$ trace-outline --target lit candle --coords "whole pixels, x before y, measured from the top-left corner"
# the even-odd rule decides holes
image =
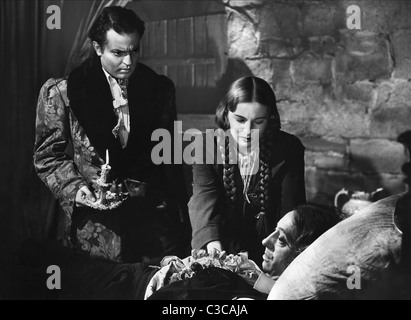
[[[109,164],[109,152],[107,148],[106,150],[106,163],[102,165],[101,180],[102,183],[108,183],[108,176],[111,169],[110,165]]]

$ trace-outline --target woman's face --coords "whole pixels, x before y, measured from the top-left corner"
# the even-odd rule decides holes
[[[260,130],[258,132],[258,137],[260,140],[267,126],[268,120],[268,107],[257,102],[247,102],[245,103],[239,103],[235,111],[234,112],[228,111],[228,119],[230,127],[230,131],[240,150],[244,148],[250,149],[256,142],[251,140],[251,130],[254,129]],[[253,135],[253,139],[257,136]]]
[[[286,268],[294,259],[297,255],[294,244],[297,237],[297,231],[294,222],[294,210],[288,213],[277,223],[277,227],[275,231],[262,241],[263,246],[266,248],[263,257],[262,270],[271,276],[280,276]]]

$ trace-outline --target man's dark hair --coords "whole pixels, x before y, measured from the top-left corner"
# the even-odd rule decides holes
[[[111,6],[103,9],[102,13],[99,15],[89,31],[88,36],[91,41],[95,41],[103,48],[107,41],[106,34],[108,30],[113,29],[118,33],[122,33],[129,34],[136,32],[142,37],[144,33],[145,29],[144,21],[141,20],[133,10],[124,8],[119,6]]]
[[[321,235],[342,220],[334,209],[327,207],[311,203],[298,206],[295,210],[294,219],[294,223],[296,227],[298,236],[295,242],[295,247],[301,252]]]

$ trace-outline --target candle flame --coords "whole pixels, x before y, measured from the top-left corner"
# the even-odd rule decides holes
[[[106,165],[110,164],[109,163],[109,152],[107,148],[106,150]]]

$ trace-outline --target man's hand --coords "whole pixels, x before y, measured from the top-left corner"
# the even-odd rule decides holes
[[[154,293],[166,285],[165,280],[165,279],[170,277],[171,272],[170,269],[172,265],[170,264],[163,267],[157,272],[155,274],[151,279],[149,283],[146,288],[145,297],[144,295],[144,300],[146,300]]]
[[[220,241],[212,241],[207,244],[207,251],[210,255],[214,250],[218,250],[220,252],[224,251],[222,245]]]
[[[80,207],[83,206],[89,206],[88,202],[95,202],[96,200],[93,194],[89,189],[87,186],[83,186],[83,187],[79,189],[76,195],[75,202],[76,202],[76,206]]]

